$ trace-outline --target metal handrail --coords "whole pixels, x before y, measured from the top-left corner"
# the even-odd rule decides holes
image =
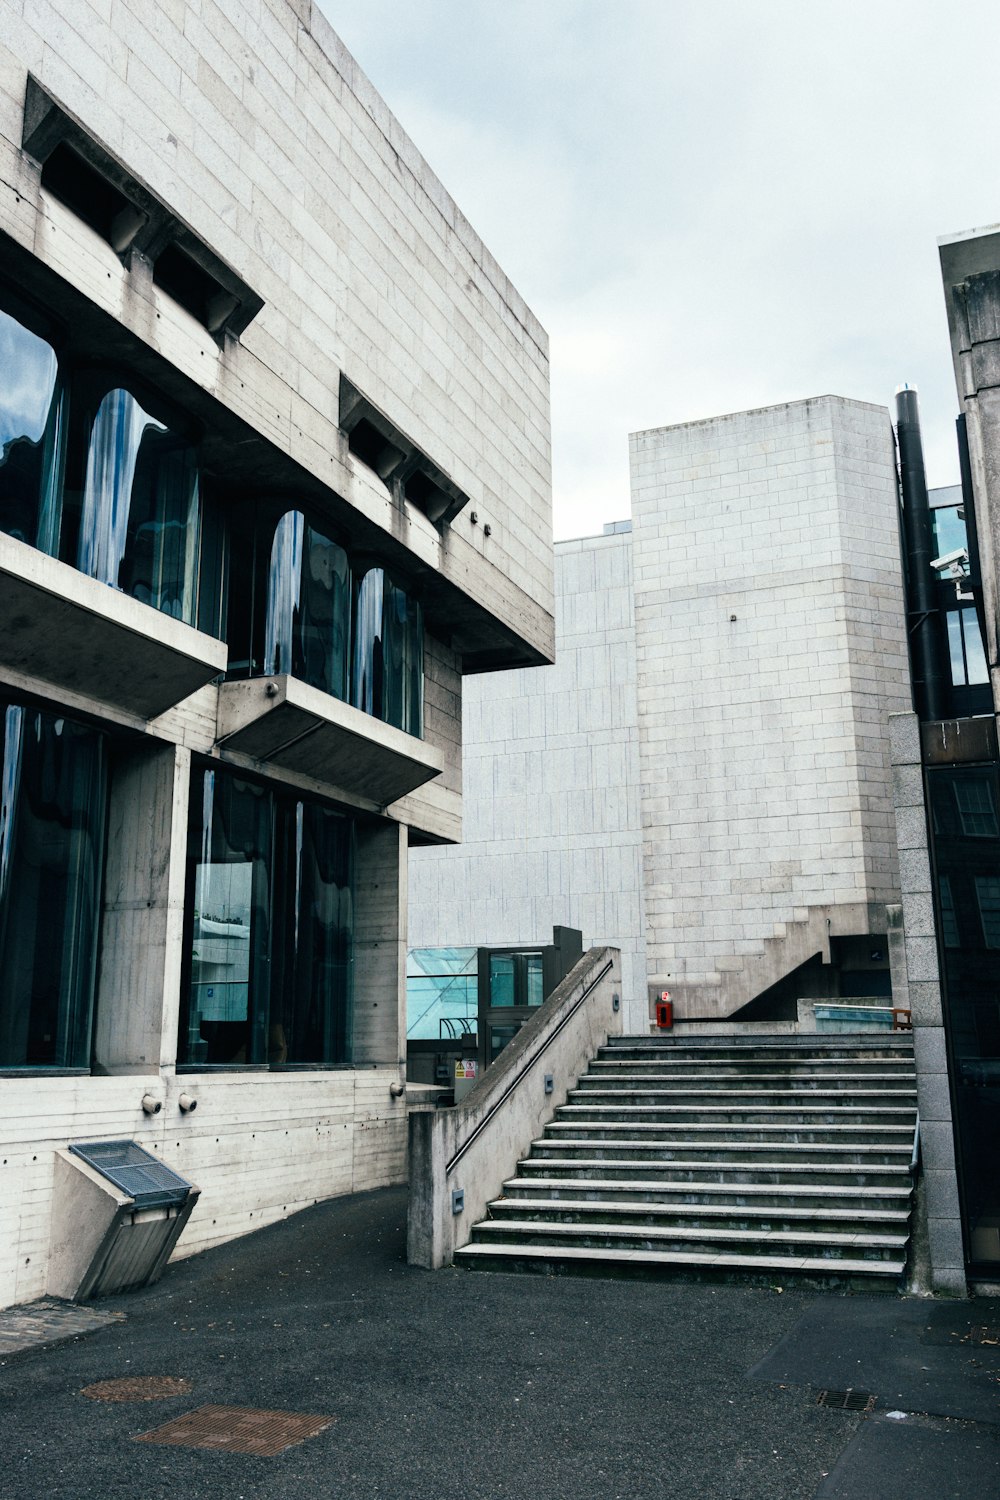
[[[446,1176],[451,1173],[462,1157],[475,1141],[552,1042],[560,1033],[593,990],[613,968],[613,960],[609,959],[553,1029],[545,1037],[534,1053],[510,1082],[446,1165]]]

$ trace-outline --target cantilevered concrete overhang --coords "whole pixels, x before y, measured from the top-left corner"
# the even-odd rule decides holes
[[[229,658],[226,644],[85,575],[21,541],[0,532],[0,666],[147,719],[158,716],[224,672]]]
[[[432,746],[288,675],[224,683],[219,692],[217,740],[222,749],[230,749],[339,788],[348,793],[385,806],[442,773],[444,759]]]

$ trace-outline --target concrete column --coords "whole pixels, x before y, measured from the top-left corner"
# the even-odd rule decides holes
[[[965,1260],[957,1181],[955,1151],[924,794],[919,721],[913,712],[889,715],[895,814],[899,858],[902,907],[890,910],[890,956],[895,1004],[908,1004],[912,1014],[922,1159],[922,1188],[917,1197],[917,1241],[926,1240],[931,1291],[966,1296]]]
[[[354,915],[354,996],[353,1061],[358,1064],[396,1065],[405,1070],[406,1053],[405,983],[407,942],[406,921],[407,869],[407,832],[404,826],[387,821],[358,827]]]
[[[146,741],[129,747],[112,769],[110,807],[95,1033],[95,1057],[98,1070],[108,1073],[154,1073],[175,1065],[182,954],[186,837],[191,753],[182,747]]]

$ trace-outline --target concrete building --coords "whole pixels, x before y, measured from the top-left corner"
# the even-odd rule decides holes
[[[404,990],[408,846],[457,840],[461,831],[462,674],[551,662],[553,645],[547,340],[543,330],[310,0],[132,7],[62,0],[41,8],[0,0],[0,705],[3,717],[0,878],[0,1306],[46,1292],[56,1161],[69,1142],[123,1138],[140,1142],[202,1189],[181,1252],[220,1242],[323,1197],[401,1179],[406,1143]]]
[[[894,775],[902,896],[896,936],[894,985],[905,992],[913,1012],[928,1222],[938,1287],[963,1294],[968,1282],[995,1284],[1000,1277],[1000,1182],[996,1167],[1000,1145],[1000,931],[996,918],[1000,881],[1000,758],[997,745],[997,714],[1000,710],[998,546],[1000,531],[1000,228],[994,226],[941,240],[940,259],[960,409],[959,444],[963,470],[961,528],[943,552],[959,559],[943,576],[936,607],[939,625],[918,668],[914,709],[892,720]],[[964,642],[978,615],[986,647],[969,658]],[[942,673],[932,658],[935,646],[951,668]],[[967,689],[978,682],[982,699],[969,701]],[[921,603],[911,587],[910,611]]]
[[[765,993],[775,1015],[798,996],[888,991],[885,905],[899,896],[886,715],[910,705],[898,543],[895,453],[888,411],[862,403],[823,398],[635,434],[631,439],[633,521],[595,537],[557,544],[556,665],[467,683],[465,702],[465,834],[462,849],[420,849],[412,854],[411,948],[540,941],[556,922],[580,927],[586,942],[621,947],[626,1032],[648,1030],[652,997],[669,988],[681,1020],[732,1016]]]

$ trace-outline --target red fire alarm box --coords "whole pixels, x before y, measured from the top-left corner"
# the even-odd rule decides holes
[[[669,991],[663,991],[655,1004],[655,1023],[658,1029],[672,1029],[673,1023],[673,1005]]]

